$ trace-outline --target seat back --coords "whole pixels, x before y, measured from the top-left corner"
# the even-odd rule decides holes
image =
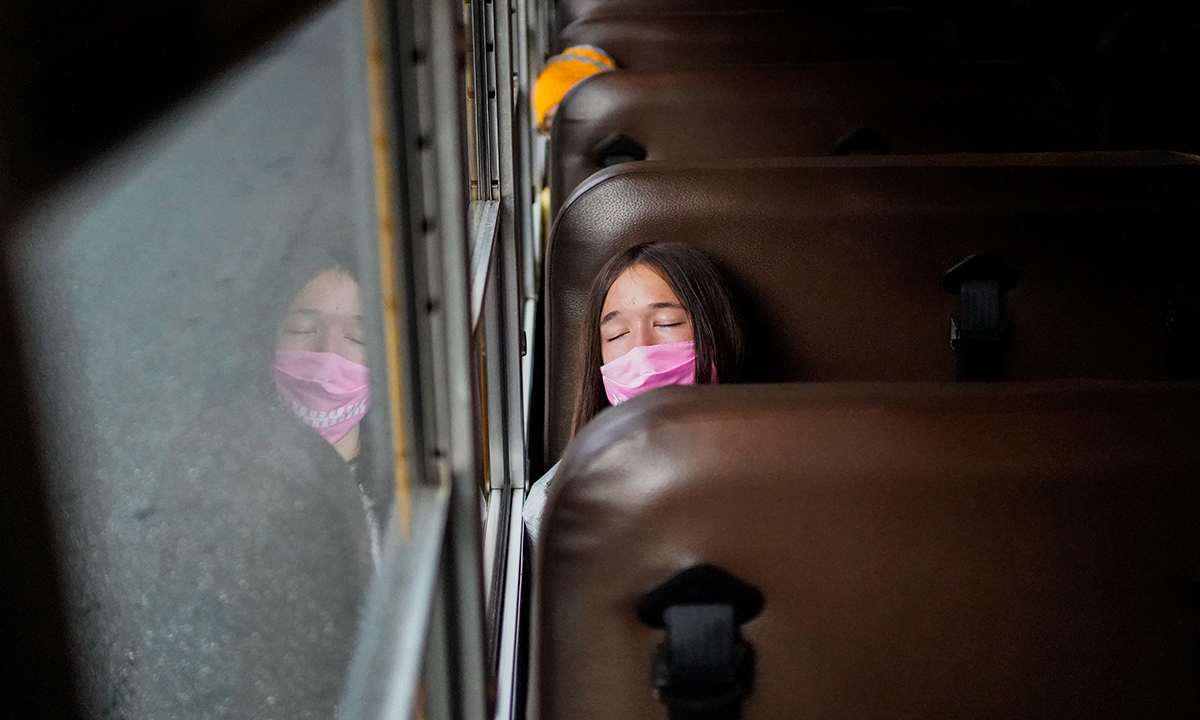
[[[754,652],[754,676],[742,718],[1064,718],[1193,717],[1200,711],[1200,619],[1196,602],[1200,562],[1200,442],[1200,385],[1096,383],[969,385],[896,385],[875,383],[665,388],[605,411],[576,439],[552,481],[538,557],[535,717],[544,720],[609,718],[660,720],[668,715],[650,688],[652,656],[664,633],[638,622],[639,598],[684,568],[711,563],[758,589],[766,600],[760,614],[740,628]]]
[[[584,44],[602,48],[622,69],[677,69],[763,63],[788,63],[878,60],[895,61],[949,60],[960,57],[958,38],[949,24],[912,11],[890,7],[825,13],[789,11],[756,11],[705,13],[665,13],[582,18],[563,28],[559,39],[562,47]]]
[[[759,10],[791,10],[796,8],[797,0],[559,0],[555,5],[556,19],[559,27],[564,27],[581,18],[609,15],[628,15],[669,12],[681,13]],[[872,0],[851,0],[851,2],[829,3],[838,7],[849,5],[870,5]],[[808,3],[818,5],[822,3]]]
[[[715,160],[728,158],[824,156],[870,151],[898,154],[961,152],[1018,152],[1068,149],[1072,138],[1069,103],[1061,85],[1039,71],[1012,63],[844,63],[790,66],[743,66],[686,71],[622,71],[595,76],[568,93],[555,116],[553,144],[552,209],[556,209],[574,188],[612,159],[602,151],[606,140],[621,134],[644,148],[646,160]]]
[[[563,205],[552,234],[546,268],[546,461],[552,462],[567,444],[575,395],[582,372],[580,346],[582,303],[603,262],[640,242],[671,240],[692,245],[714,260],[731,285],[747,335],[747,378],[758,381],[948,381],[956,378],[956,356],[949,343],[951,318],[961,313],[961,300],[942,287],[945,273],[969,255],[993,251],[1020,273],[1018,285],[1003,297],[1010,326],[1004,377],[1015,380],[1090,378],[1153,380],[1173,377],[1171,348],[1172,296],[1180,277],[1194,285],[1200,255],[1195,238],[1200,222],[1200,158],[1172,153],[1063,153],[1040,155],[964,155],[762,160],[689,165],[650,161],[620,165],[593,176]]]

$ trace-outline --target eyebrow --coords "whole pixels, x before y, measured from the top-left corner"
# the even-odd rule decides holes
[[[290,311],[290,315],[296,315],[315,316],[328,314],[321,310],[308,308],[298,308]],[[362,322],[363,318],[363,315],[359,314],[351,316],[352,319]]]
[[[650,305],[650,309],[673,309],[686,310],[681,304],[673,302],[657,302]],[[614,310],[603,316],[599,324],[602,326],[622,313],[618,310]]]

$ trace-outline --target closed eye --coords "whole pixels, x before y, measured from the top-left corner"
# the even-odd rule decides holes
[[[616,335],[609,338],[605,338],[604,342],[611,342],[622,337],[628,333],[628,331]]]
[[[351,336],[346,335],[344,338],[353,342],[357,344],[365,346],[365,341]]]

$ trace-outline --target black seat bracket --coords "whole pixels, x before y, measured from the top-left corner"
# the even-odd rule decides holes
[[[738,626],[760,614],[764,598],[759,591],[732,575],[712,565],[698,565],[679,573],[642,597],[638,607],[638,618],[649,627],[666,629],[666,638],[656,649],[652,662],[652,676],[656,697],[668,707],[669,720],[737,720],[741,715],[741,703],[752,687],[754,650],[741,636]]]
[[[881,132],[866,126],[859,126],[845,134],[835,143],[834,154],[838,156],[867,155],[888,155],[891,151],[891,143]]]
[[[1016,286],[1019,275],[1017,270],[992,253],[981,253],[969,257],[947,272],[943,279],[943,286],[946,291],[961,297],[961,314],[951,319],[950,343],[957,356],[957,378],[962,381],[998,381],[1004,378],[1004,357],[1007,329],[1002,310],[1002,296]]]
[[[646,148],[635,140],[621,133],[612,133],[599,142],[593,149],[593,162],[603,168],[607,168],[619,164],[645,160],[647,156]]]
[[[1200,379],[1200,279],[1193,273],[1171,268],[1166,273],[1169,277],[1167,297],[1167,332],[1168,352],[1171,374],[1176,380],[1191,380]]]

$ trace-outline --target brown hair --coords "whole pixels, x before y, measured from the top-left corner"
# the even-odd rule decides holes
[[[692,247],[677,243],[643,243],[632,247],[610,259],[600,270],[590,289],[585,306],[581,339],[582,377],[575,405],[572,435],[576,433],[595,415],[610,404],[604,391],[600,368],[603,364],[599,328],[601,312],[609,290],[616,279],[629,267],[640,264],[648,267],[663,279],[679,299],[687,312],[693,328],[696,355],[695,384],[712,383],[712,369],[715,365],[720,383],[738,382],[743,351],[742,331],[734,311],[730,293],[720,273],[706,256]]]

